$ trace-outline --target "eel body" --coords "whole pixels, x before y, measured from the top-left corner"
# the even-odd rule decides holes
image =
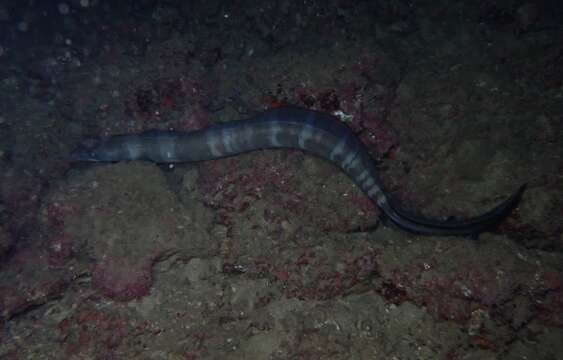
[[[84,162],[112,162],[136,160],[144,160],[159,163],[171,163],[194,162],[217,159],[262,149],[283,148],[299,149],[323,158],[336,165],[353,180],[356,185],[378,206],[389,219],[401,228],[414,233],[429,235],[476,235],[497,225],[516,205],[525,187],[523,186],[506,200],[484,214],[469,219],[440,221],[413,215],[405,212],[394,206],[382,188],[374,162],[365,146],[347,125],[336,119],[330,114],[293,107],[284,107],[267,111],[248,119],[222,123],[192,132],[162,131],[150,131],[139,134],[118,135],[102,140],[92,147],[80,147],[71,154],[71,161]]]

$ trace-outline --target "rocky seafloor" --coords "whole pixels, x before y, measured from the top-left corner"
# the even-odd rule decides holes
[[[427,1],[207,1],[203,2],[78,0],[56,2],[0,3],[0,215],[0,359],[557,359],[563,357],[563,66],[563,8],[557,1],[501,1],[469,2]],[[287,104],[338,114],[370,149],[388,194],[407,210],[440,219],[469,217],[490,209],[524,183],[529,184],[517,208],[496,228],[474,238],[417,236],[406,232],[380,219],[380,212],[336,166],[296,150],[267,150],[209,162],[171,166],[142,162],[103,164],[71,164],[70,151],[93,138],[154,129],[196,130],[217,122],[235,120]]]

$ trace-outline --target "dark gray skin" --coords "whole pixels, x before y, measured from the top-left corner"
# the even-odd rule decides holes
[[[332,162],[350,177],[355,183],[383,212],[389,219],[401,228],[414,233],[426,235],[456,236],[475,236],[482,232],[493,228],[506,217],[517,204],[526,186],[521,186],[513,195],[491,210],[478,216],[463,220],[439,221],[409,214],[393,206],[381,186],[374,163],[365,146],[347,126],[329,114],[291,107],[270,110],[248,119],[223,123],[192,132],[154,131],[131,135],[119,135],[108,138],[89,148],[79,148],[72,153],[70,161],[81,162],[112,162],[138,160],[152,161],[158,163],[179,163],[212,160],[262,149],[283,148],[300,149]]]

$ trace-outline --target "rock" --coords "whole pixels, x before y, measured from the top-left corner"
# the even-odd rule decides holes
[[[186,205],[181,204],[175,194],[168,189],[166,180],[156,165],[140,163],[122,163],[98,167],[79,175],[53,192],[47,202],[46,209],[53,208],[48,204],[58,204],[58,209],[74,209],[60,213],[54,223],[63,224],[63,228],[57,230],[74,239],[73,250],[77,259],[94,258],[92,284],[105,295],[117,301],[127,301],[140,298],[148,294],[152,283],[152,266],[155,261],[174,254],[187,258],[206,256],[215,252],[218,245],[210,240],[205,230],[208,226],[209,217],[199,203],[193,201]]]
[[[66,275],[63,271],[45,271],[49,269],[48,258],[44,253],[36,249],[26,249],[18,252],[4,265],[0,274],[0,319],[9,319],[29,309],[43,304],[50,300],[61,296],[72,278],[73,275],[66,271]]]

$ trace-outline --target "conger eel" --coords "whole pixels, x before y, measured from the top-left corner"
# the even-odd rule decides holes
[[[389,219],[401,228],[414,233],[429,235],[476,235],[497,225],[517,204],[526,186],[521,186],[513,195],[486,213],[469,219],[439,221],[409,214],[393,206],[383,189],[373,161],[366,147],[349,127],[330,114],[293,107],[283,107],[270,110],[248,119],[217,124],[206,128],[190,132],[162,131],[154,130],[142,133],[112,136],[90,147],[80,147],[71,154],[71,161],[84,162],[114,162],[130,160],[145,160],[157,163],[176,163],[212,160],[261,149],[284,148],[299,149],[327,160],[336,165],[353,180],[356,185],[378,206]]]

